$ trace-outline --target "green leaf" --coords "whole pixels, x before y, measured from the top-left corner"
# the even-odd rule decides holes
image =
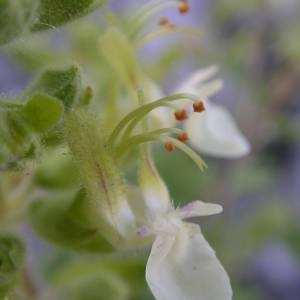
[[[100,6],[104,5],[108,0],[0,0],[0,46],[8,43],[28,33],[38,31],[52,29],[74,20],[91,12]]]
[[[29,215],[34,228],[41,236],[58,245],[72,250],[92,252],[108,252],[112,250],[112,248],[108,242],[103,238],[98,229],[94,224],[93,216],[90,217],[91,209],[86,207],[85,195],[84,191],[74,194],[74,192],[68,193],[50,193],[38,199],[31,205]]]
[[[40,133],[45,137],[45,133],[50,134],[55,132],[49,130],[56,126],[62,118],[64,110],[68,110],[72,106],[80,106],[87,105],[92,96],[90,88],[83,89],[81,85],[81,78],[79,69],[75,66],[71,66],[67,68],[56,70],[45,70],[39,77],[27,90],[27,91],[16,100],[8,100],[0,99],[0,168],[5,169],[15,167],[19,167],[22,160],[28,157],[36,156],[40,147]],[[59,130],[55,133],[58,137],[60,127],[55,127]]]
[[[35,150],[37,146],[35,138],[26,122],[20,114],[19,109],[15,110],[8,110],[0,111],[0,162],[1,168],[7,169],[13,167],[18,167],[18,161],[27,157]]]
[[[40,0],[40,4],[38,8],[37,16],[36,17],[37,21],[32,25],[32,31],[37,31],[51,29],[64,24],[77,18],[87,14],[92,11],[96,8],[102,5],[108,1],[104,0]]]
[[[67,109],[78,102],[83,92],[81,82],[80,69],[76,66],[72,66],[62,69],[45,70],[35,82],[31,86],[24,94],[29,97],[33,94],[38,93],[43,93],[58,99],[62,101],[64,105]]]
[[[23,245],[16,237],[9,235],[5,234],[1,234],[0,237],[0,298],[3,299],[8,291],[13,287],[16,282],[18,278],[19,273],[22,268],[24,259],[24,253],[25,251]]]
[[[125,300],[129,299],[129,295],[130,291],[128,283],[116,273],[112,272],[108,269],[105,269],[98,265],[99,268],[95,269],[92,264],[79,263],[75,263],[64,268],[56,279],[56,288],[58,288],[64,296],[64,299],[77,300]]]
[[[0,45],[5,44],[15,39],[25,32],[29,26],[30,23],[33,17],[33,12],[35,8],[35,2],[31,0],[1,0],[0,3]]]
[[[45,94],[35,94],[24,106],[22,109],[22,114],[27,122],[36,132],[41,133],[46,131],[50,129],[59,122],[62,116],[63,110],[64,109],[62,103],[57,99],[53,97],[49,96]]]
[[[142,299],[144,300],[153,299],[148,290],[145,279],[145,272],[146,258],[142,252],[138,253],[143,255],[125,256],[113,256],[102,258],[104,257],[82,258],[79,260],[75,258],[55,271],[50,279],[54,286],[66,293],[72,288],[78,284],[83,284],[78,292],[79,298],[74,298],[77,300],[126,299],[135,300]],[[84,297],[84,291],[88,290],[87,285],[90,285],[91,294],[88,294],[89,298]],[[75,299],[70,297],[64,297],[64,299]],[[98,287],[102,289],[100,293]],[[74,295],[73,293],[68,295]]]
[[[41,159],[41,163],[39,164],[36,172],[34,178],[34,182],[40,187],[51,189],[61,190],[70,188],[74,188],[80,184],[80,178],[79,171],[75,164],[74,160],[68,153],[67,149],[63,148],[55,148],[55,150],[45,152]]]

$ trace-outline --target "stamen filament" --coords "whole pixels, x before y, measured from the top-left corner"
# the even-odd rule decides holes
[[[122,131],[128,124],[129,123],[136,118],[137,118],[141,119],[151,111],[158,107],[164,106],[168,106],[169,102],[184,99],[188,99],[194,102],[199,101],[198,97],[192,94],[184,93],[179,93],[181,94],[177,94],[165,97],[153,102],[151,102],[142,106],[141,106],[127,114],[117,125],[110,136],[109,141],[111,143],[115,142],[115,141],[118,136]]]
[[[130,125],[129,123],[123,135],[122,140],[123,140],[127,139],[138,124],[138,123],[142,121],[145,116],[145,114],[137,116],[135,119],[131,120]],[[166,107],[170,107],[171,109],[175,109],[170,103],[166,103],[162,106]]]
[[[152,133],[144,133],[132,137],[128,139],[119,146],[116,149],[114,154],[117,159],[120,159],[124,153],[128,151],[131,147],[148,142],[152,142],[156,140],[157,139],[157,135]]]
[[[128,139],[119,146],[114,153],[117,159],[119,159],[126,152],[130,149],[130,147],[149,142],[158,142],[161,144],[171,143],[190,157],[200,169],[202,171],[207,168],[206,164],[200,156],[188,146],[176,139],[171,137],[165,137],[161,135],[162,133],[175,132],[181,131],[179,129],[173,128],[165,128],[146,133],[140,134],[132,137]]]
[[[144,5],[141,10],[137,12],[137,14],[133,16],[129,22],[129,27],[130,29],[132,23],[132,27],[129,33],[129,35],[131,38],[136,36],[141,28],[150,20],[152,19],[152,16],[167,8],[178,8],[179,4],[177,0],[169,0],[165,1],[161,0],[156,0]]]
[[[203,172],[206,167],[207,169],[207,165],[206,164],[199,155],[188,146],[182,142],[174,138],[170,137],[159,137],[159,141],[164,144],[168,142],[172,142],[175,146],[187,154],[196,164],[200,169]]]
[[[152,0],[142,6],[141,7],[132,17],[132,21],[137,20],[135,19],[142,15],[143,15],[151,9],[152,9],[160,4],[160,2],[166,1],[164,0]],[[171,0],[173,1],[175,0]]]
[[[183,130],[176,128],[162,128],[160,129],[151,131],[146,133],[138,134],[129,138],[128,138],[121,143],[117,148],[115,152],[116,157],[123,156],[121,155],[132,147],[142,143],[154,141],[162,135],[169,134],[180,134],[184,131]]]
[[[165,27],[167,28],[160,28],[151,32],[147,34],[136,42],[135,43],[135,47],[138,49],[148,43],[161,37],[171,34],[181,34],[188,35],[196,37],[200,37],[201,31],[197,29],[189,28],[171,28]]]

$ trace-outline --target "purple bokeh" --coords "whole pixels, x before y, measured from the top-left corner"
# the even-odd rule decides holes
[[[266,299],[271,300],[299,300],[300,292],[300,265],[296,256],[281,242],[272,242],[264,247],[249,263],[245,273],[245,278],[260,289],[265,295]]]
[[[30,78],[29,74],[12,58],[5,55],[0,55],[0,93],[1,97],[9,98],[13,98],[23,90],[29,82]]]

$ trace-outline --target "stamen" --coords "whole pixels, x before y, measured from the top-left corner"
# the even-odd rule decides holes
[[[167,142],[165,145],[166,150],[169,152],[173,152],[175,149],[175,147],[173,143],[171,142]]]
[[[205,107],[203,102],[201,101],[197,102],[196,101],[193,105],[194,112],[198,112],[200,113],[204,111],[205,111]]]
[[[158,23],[160,26],[165,26],[169,24],[169,22],[168,18],[161,18]]]
[[[174,145],[174,147],[176,147],[186,153],[196,164],[200,169],[201,170],[203,171],[207,166],[200,156],[189,147],[185,144],[181,142],[176,139],[169,137],[160,137],[160,141],[166,144],[167,143],[173,143]]]
[[[143,6],[142,9],[132,16],[132,17],[129,21],[128,25],[130,29],[129,36],[133,38],[137,36],[137,35],[141,30],[144,26],[144,25],[148,23],[154,15],[166,9],[171,8],[177,8],[178,6],[178,1],[176,0],[154,0]]]
[[[180,0],[179,8],[178,9],[181,14],[185,14],[189,12],[190,11],[190,7],[187,0]]]
[[[110,136],[109,141],[111,143],[113,143],[121,132],[132,122],[135,122],[135,124],[141,120],[151,111],[158,107],[167,106],[169,105],[169,102],[175,101],[179,100],[183,98],[192,100],[193,101],[197,101],[199,98],[192,94],[183,93],[181,94],[177,94],[165,97],[153,102],[145,104],[142,106],[127,114],[117,125],[114,129]]]
[[[171,133],[176,133],[177,135],[181,134],[180,129],[174,128],[164,128],[147,133],[139,134],[135,136],[129,138],[116,148],[114,155],[118,159],[132,147],[142,143],[157,142],[164,144],[167,151],[170,152],[174,151],[176,147],[181,150],[187,154],[196,164],[202,171],[207,167],[205,163],[198,154],[189,147],[182,142],[174,138],[168,136],[167,138],[164,134]]]
[[[177,139],[182,142],[187,142],[185,141],[189,140],[189,137],[187,133],[185,132],[183,132],[177,135]]]
[[[172,23],[170,23],[170,25],[169,23],[167,27],[172,30],[173,30],[177,28],[176,24]]]
[[[162,18],[160,19],[158,24],[163,27],[170,29],[175,29],[177,28],[176,24],[170,22],[168,18]]]
[[[201,33],[198,29],[190,28],[177,28],[175,24],[171,23],[170,23],[157,30],[152,31],[141,38],[135,41],[135,46],[137,49],[152,41],[162,37],[171,33],[173,34],[177,34],[190,35],[199,38],[199,37]]]
[[[115,150],[115,155],[116,157],[120,157],[125,153],[131,148],[140,144],[145,143],[151,142],[160,141],[160,136],[168,134],[178,134],[182,133],[182,130],[177,128],[163,128],[156,130],[139,134],[129,137],[130,136],[123,137],[123,138],[120,144]]]
[[[183,121],[187,119],[188,119],[188,114],[186,110],[184,109],[180,110],[179,110],[174,113],[174,115],[177,121]]]

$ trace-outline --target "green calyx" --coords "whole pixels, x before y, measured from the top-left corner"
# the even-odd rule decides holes
[[[76,161],[81,174],[82,181],[87,193],[86,200],[88,203],[89,212],[96,224],[101,230],[105,238],[112,244],[117,247],[123,246],[121,242],[123,240],[122,236],[135,234],[134,229],[134,217],[127,202],[125,180],[117,162],[113,154],[113,149],[106,136],[105,130],[101,126],[101,122],[94,116],[90,113],[85,112],[81,110],[73,110],[66,115],[65,122],[65,135],[71,152]]]

